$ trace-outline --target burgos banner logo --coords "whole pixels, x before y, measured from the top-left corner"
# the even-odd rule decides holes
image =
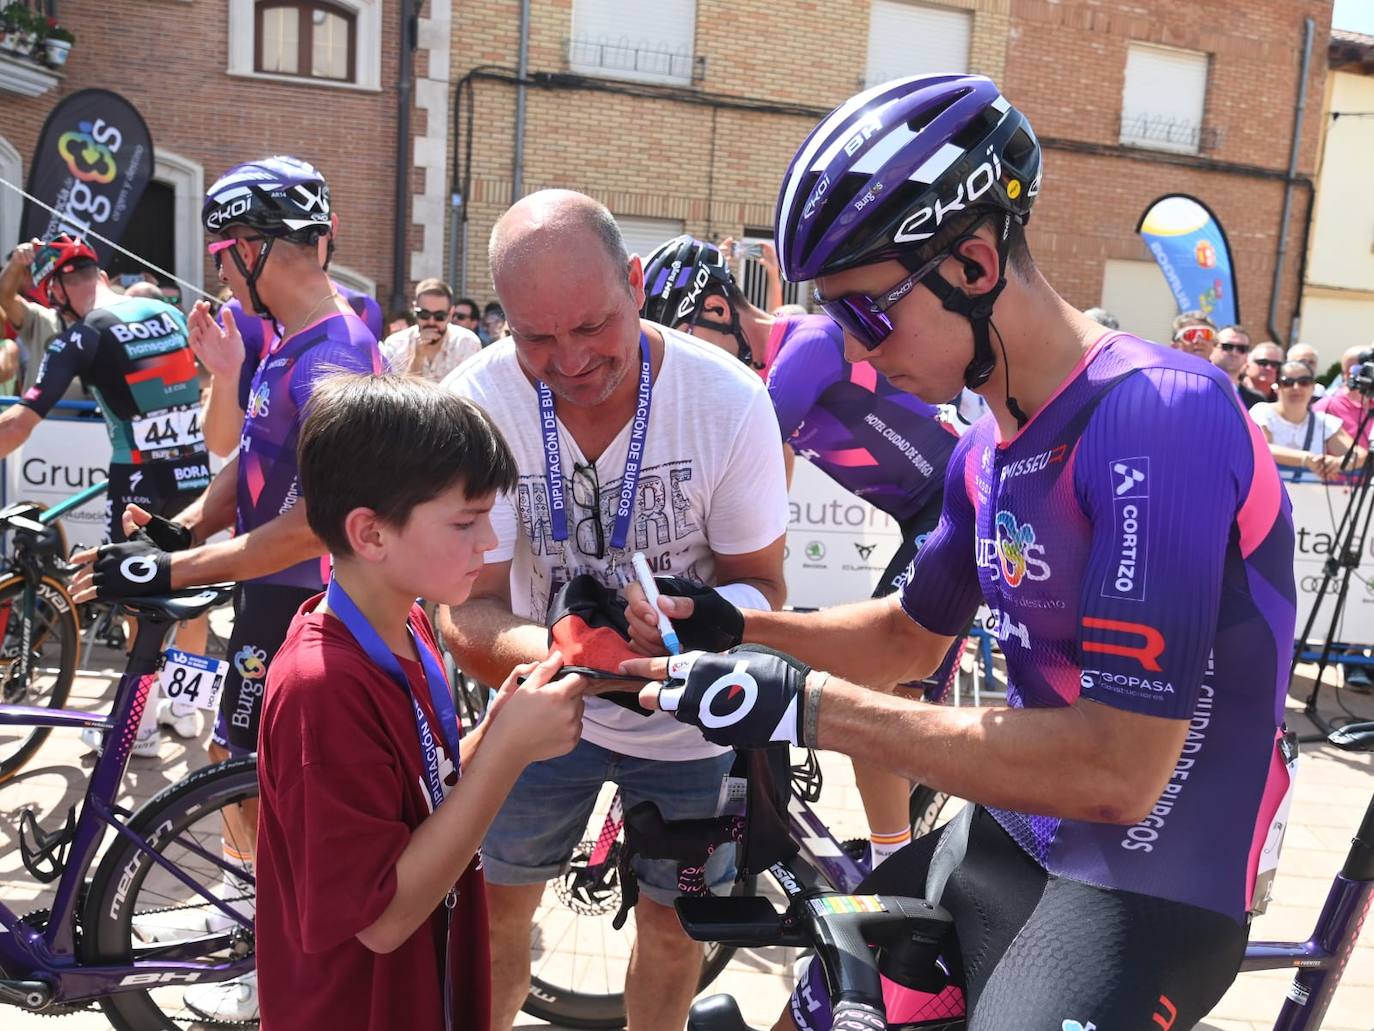
[[[114,154],[119,151],[122,141],[120,132],[100,119],[78,122],[78,131],[67,131],[58,138],[57,145],[59,153],[73,176],[85,182],[107,184],[116,178],[118,167]]]

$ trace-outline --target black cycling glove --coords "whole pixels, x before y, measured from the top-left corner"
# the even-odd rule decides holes
[[[187,527],[157,515],[152,515],[150,522],[136,530],[128,539],[149,543],[156,548],[165,552],[172,552],[185,550],[191,547],[193,543],[192,531]]]
[[[720,652],[742,644],[744,629],[744,615],[738,608],[712,588],[703,586],[681,577],[654,577],[660,594],[691,599],[695,603],[691,617],[672,619],[673,626],[685,651],[695,650]]]
[[[100,548],[93,566],[93,582],[98,599],[107,600],[168,594],[171,590],[171,555],[144,541],[132,540],[124,543],[105,545]]]
[[[671,712],[678,721],[699,727],[708,742],[739,748],[756,748],[783,741],[796,745],[805,744],[803,730],[805,681],[811,667],[792,657],[757,645],[746,645],[721,655],[698,651],[668,658],[668,673],[658,699],[659,708]]]

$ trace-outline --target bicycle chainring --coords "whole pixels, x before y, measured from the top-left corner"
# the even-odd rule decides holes
[[[95,1009],[96,1003],[92,1000],[82,1002],[62,1003],[53,1003],[41,1010],[32,1011],[24,1010],[38,1015],[55,1017]],[[46,928],[51,917],[51,910],[45,907],[31,911],[20,918],[20,922],[36,930],[42,930]],[[75,930],[79,939],[80,931],[79,924]]]

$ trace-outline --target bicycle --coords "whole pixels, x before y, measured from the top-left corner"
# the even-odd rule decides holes
[[[628,921],[618,932],[609,925],[622,904],[622,887],[619,866],[624,848],[624,816],[618,791],[601,797],[589,823],[589,835],[576,847],[566,869],[547,889],[534,918],[538,936],[532,946],[532,984],[522,1009],[527,1015],[573,1029],[617,1029],[626,1026],[623,986],[634,928]],[[851,891],[869,872],[866,840],[836,842],[810,805],[819,799],[823,780],[815,755],[811,752],[792,770],[793,800],[787,815],[793,834],[817,851],[814,857],[834,883],[848,885]],[[932,831],[949,796],[927,786],[916,785],[908,805],[914,837]],[[704,990],[730,962],[736,947],[713,941],[707,944],[697,991]],[[753,896],[755,879],[748,876],[734,886],[734,895]]]
[[[694,940],[744,947],[792,946],[813,949],[825,972],[831,999],[837,1000],[833,1026],[841,1026],[842,1008],[856,1011],[863,1027],[873,1027],[873,1016],[885,1017],[879,973],[931,996],[929,1019],[887,1027],[928,1031],[961,1031],[965,1027],[962,993],[954,994],[938,964],[940,946],[953,922],[946,912],[924,899],[854,894],[858,884],[825,854],[836,842],[822,826],[815,829],[821,840],[796,833],[795,798],[788,792],[787,842],[765,832],[758,834],[764,854],[773,857],[768,870],[788,901],[782,914],[763,896],[736,898],[680,897],[675,905],[685,930]],[[1335,993],[1374,897],[1374,799],[1373,795],[1341,868],[1336,874],[1311,936],[1304,942],[1259,941],[1248,944],[1240,972],[1295,968],[1295,976],[1275,1023],[1273,1031],[1317,1031]],[[749,1031],[733,998],[718,994],[693,1005],[688,1031]],[[750,838],[753,824],[775,804],[767,759],[751,761],[744,837]],[[1374,752],[1374,720],[1337,729],[1327,741],[1346,752]],[[663,840],[673,826],[658,819],[655,833]],[[689,861],[691,856],[670,854],[663,857]]]
[[[0,901],[0,1002],[45,1014],[62,1014],[98,1003],[113,1026],[124,1031],[179,1028],[195,1022],[225,1022],[188,1008],[180,996],[187,987],[242,977],[254,970],[255,940],[249,901],[254,891],[253,877],[221,856],[220,840],[226,829],[222,811],[258,797],[255,757],[235,759],[199,770],[153,797],[132,813],[114,804],[168,632],[180,621],[192,619],[225,600],[233,588],[222,585],[120,603],[136,615],[139,631],[108,718],[69,709],[0,705],[0,726],[97,727],[106,734],[79,809],[72,806],[61,829],[42,830],[30,808],[20,816],[19,841],[23,866],[38,882],[57,883],[52,908],[20,916]],[[101,842],[112,832],[113,839],[97,863]],[[237,894],[224,888],[241,884]]]
[[[108,489],[104,480],[46,510],[37,503],[23,502],[0,509],[0,533],[11,534],[11,554],[5,569],[0,574],[0,663],[3,667],[0,701],[9,706],[27,706],[37,710],[60,710],[66,703],[78,665],[80,648],[80,617],[67,589],[66,540],[58,519]],[[29,724],[23,734],[16,729],[25,725],[0,723],[0,785],[14,776],[31,760],[52,730],[49,724]]]

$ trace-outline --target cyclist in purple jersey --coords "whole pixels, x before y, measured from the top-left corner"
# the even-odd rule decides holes
[[[833,110],[804,143],[782,184],[777,220],[782,271],[791,281],[814,280],[823,309],[846,331],[846,352],[927,401],[954,396],[962,383],[981,394],[992,411],[961,439],[949,463],[942,520],[913,563],[900,596],[810,614],[744,612],[743,638],[788,651],[835,676],[747,652],[680,660],[668,685],[641,693],[697,725],[705,690],[724,675],[753,677],[756,693],[734,713],[711,712],[709,739],[742,747],[780,738],[849,753],[976,803],[943,830],[918,840],[873,874],[869,890],[924,896],[937,844],[956,848],[948,880],[931,880],[956,929],[946,956],[968,999],[970,1031],[1014,1027],[1189,1028],[1205,1015],[1233,980],[1277,850],[1294,754],[1282,723],[1295,609],[1292,517],[1272,459],[1224,375],[1206,363],[1100,327],[1067,304],[1042,277],[1022,230],[1040,188],[1041,149],[1025,118],[982,76],[936,74],[878,85]],[[1008,705],[977,709],[919,706],[861,687],[928,671],[981,600],[992,606],[1009,668]],[[778,1028],[828,1028],[826,989],[812,969]],[[669,598],[668,616],[690,621],[695,602]],[[636,660],[627,670],[662,676],[662,660]]]
[[[910,560],[939,518],[946,467],[958,436],[953,426],[937,420],[939,409],[894,387],[867,363],[852,364],[845,359],[843,332],[825,316],[776,317],[752,305],[738,287],[716,247],[685,234],[658,246],[647,261],[645,317],[671,325],[733,354],[764,375],[780,427],[790,486],[794,452],[809,460],[839,484],[891,516],[899,525],[901,542],[878,581],[874,597],[897,591]],[[870,829],[870,859],[876,866],[911,841],[908,781],[855,763],[855,777]],[[901,685],[919,691],[938,702],[951,683],[964,643],[959,639],[934,674],[921,684]],[[657,634],[656,618],[647,604],[636,604],[648,641]]]
[[[125,525],[144,528],[134,540],[76,556],[89,565],[73,582],[76,597],[118,598],[163,594],[176,588],[236,580],[234,628],[227,648],[230,663],[209,755],[215,760],[254,751],[266,671],[297,608],[321,589],[324,545],[309,528],[299,490],[294,448],[314,384],[332,371],[377,372],[382,365],[375,337],[329,280],[319,255],[332,226],[328,186],[318,171],[304,161],[278,156],[233,167],[211,186],[202,213],[212,259],[244,310],[282,326],[282,337],[266,354],[252,381],[238,455],[216,476],[205,496],[170,522],[133,507],[125,511]],[[257,1020],[256,981],[251,977],[186,989],[186,1006],[203,1017],[227,1022]],[[200,301],[189,317],[191,347],[212,367],[226,367],[225,355],[243,355],[243,341],[232,313],[220,327]],[[243,882],[234,876],[236,865],[251,868],[252,856],[231,849],[232,833],[225,838],[226,895],[243,896]],[[253,840],[243,829],[256,825],[256,803],[224,813],[238,840]],[[199,543],[231,525],[239,531],[229,542]],[[222,930],[219,916],[207,918],[207,931]]]

